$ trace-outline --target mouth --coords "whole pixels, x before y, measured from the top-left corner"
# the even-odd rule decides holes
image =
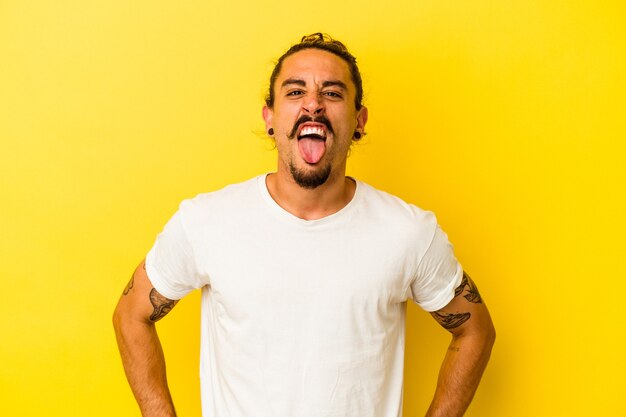
[[[326,139],[327,131],[325,126],[321,124],[315,124],[305,123],[300,126],[297,136],[297,139],[300,140],[305,138],[321,140],[325,141]]]
[[[305,128],[317,128],[322,130],[315,130],[307,132],[310,134],[316,134],[325,139],[328,132],[329,133],[334,134],[333,129],[329,119],[324,114],[315,118],[308,115],[303,115],[298,118],[289,134],[287,135],[288,139],[299,139]]]
[[[299,150],[302,157],[308,164],[315,164],[319,162],[325,154],[326,148],[326,144],[327,130],[325,125],[320,123],[313,123],[307,122],[299,126],[297,137]]]

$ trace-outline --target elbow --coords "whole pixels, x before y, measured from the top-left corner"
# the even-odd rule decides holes
[[[492,323],[487,332],[487,342],[490,348],[495,344],[496,336],[496,332],[495,328]]]
[[[122,303],[118,303],[112,314],[112,324],[116,334],[121,334],[127,332],[135,332],[139,327],[146,328],[154,327],[154,323],[147,317],[139,315],[135,308],[130,307],[126,304]]]
[[[115,330],[117,332],[120,326],[121,320],[119,309],[117,306],[113,312],[112,317],[112,323]]]
[[[128,312],[121,308],[119,303],[114,310],[111,318],[113,327],[116,333],[119,333],[124,326],[128,318]]]
[[[481,320],[480,331],[485,346],[490,350],[495,343],[496,337],[496,330],[493,322],[488,312],[487,315]]]
[[[494,326],[490,319],[475,327],[472,331],[467,334],[468,337],[472,338],[482,351],[487,352],[491,352],[493,346],[494,346],[496,338],[496,331]]]
[[[488,322],[490,323],[483,329],[483,342],[484,350],[490,353],[495,343],[496,337],[496,331],[494,326],[492,322]]]

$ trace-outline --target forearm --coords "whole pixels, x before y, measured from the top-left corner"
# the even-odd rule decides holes
[[[491,351],[495,338],[493,331],[489,331],[484,334],[472,335],[454,336],[450,344],[440,371],[434,398],[425,417],[459,417],[463,416],[473,397],[489,359]]]
[[[176,415],[167,383],[165,361],[161,345],[155,327],[154,323],[145,322],[129,319],[123,320],[116,314],[114,321],[117,341],[128,382],[139,405],[143,417],[172,417]]]

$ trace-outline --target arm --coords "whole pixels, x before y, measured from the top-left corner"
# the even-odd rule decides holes
[[[431,314],[442,326],[452,333],[452,339],[440,370],[436,391],[426,417],[458,417],[463,416],[473,397],[490,356],[491,350],[495,340],[495,330],[488,311],[480,296],[477,288],[469,276],[464,272],[462,284],[455,290],[455,296],[451,302],[442,309]]]
[[[127,379],[144,417],[153,416],[171,417],[176,415],[167,383],[164,357],[160,342],[155,327],[155,322],[162,318],[173,308],[177,301],[167,299],[154,288],[147,277],[144,260],[135,271],[118,303],[113,316],[113,321],[118,345]]]

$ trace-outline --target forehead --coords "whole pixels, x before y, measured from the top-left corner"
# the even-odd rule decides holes
[[[353,91],[354,88],[348,64],[340,57],[328,51],[316,49],[307,49],[297,52],[289,56],[283,61],[279,75],[277,78],[277,86],[279,89],[284,79],[300,79],[307,83],[320,83],[324,81],[334,80],[341,81],[345,84]]]

